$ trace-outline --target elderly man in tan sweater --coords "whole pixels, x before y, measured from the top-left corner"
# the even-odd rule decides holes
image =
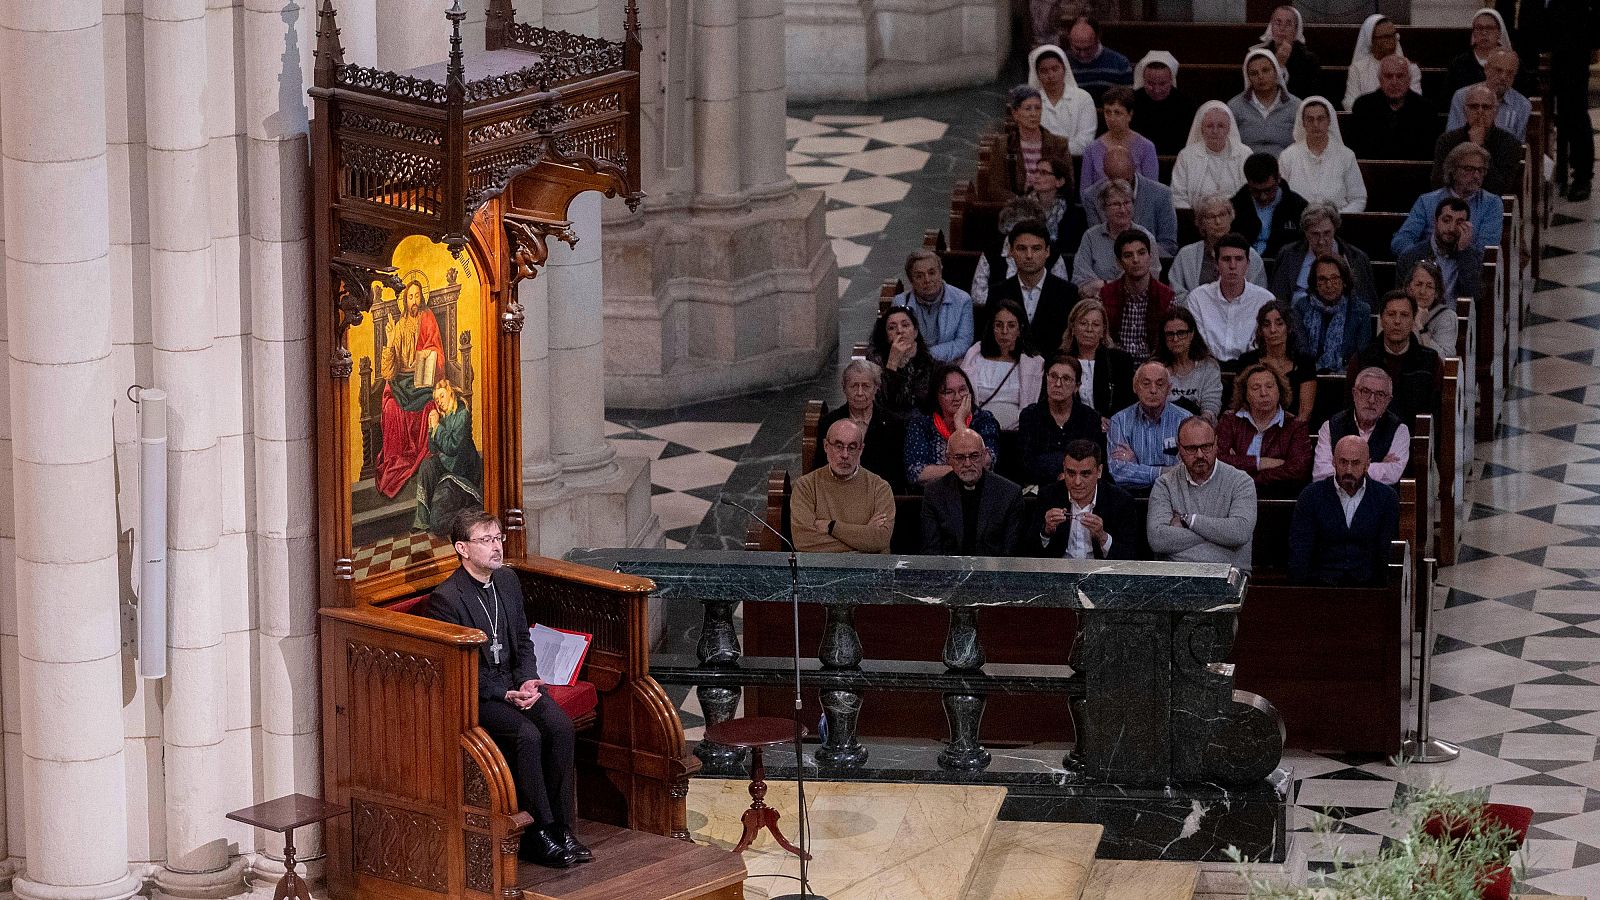
[[[794,484],[791,503],[791,528],[793,544],[798,551],[884,553],[888,551],[895,518],[895,508],[892,490],[884,479],[860,466],[867,429],[852,419],[846,418],[833,423],[825,436],[824,445],[828,464],[801,477]]]

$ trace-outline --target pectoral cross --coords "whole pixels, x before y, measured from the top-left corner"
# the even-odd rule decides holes
[[[493,663],[497,665],[500,663],[500,654],[503,647],[497,638],[489,647]]]

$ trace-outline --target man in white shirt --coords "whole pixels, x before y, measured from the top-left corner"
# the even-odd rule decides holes
[[[1104,476],[1101,447],[1093,441],[1079,439],[1068,443],[1064,451],[1061,478],[1040,490],[1038,506],[1040,510],[1037,532],[1041,555],[1048,558],[1087,559],[1139,559],[1145,557],[1142,527],[1133,498]]]
[[[1199,332],[1214,355],[1222,363],[1232,363],[1252,346],[1256,328],[1256,316],[1261,307],[1275,298],[1272,292],[1247,280],[1250,246],[1247,239],[1236,233],[1230,233],[1217,242],[1217,281],[1197,288],[1188,295],[1185,304],[1194,316]]]
[[[1317,438],[1312,477],[1316,482],[1334,475],[1333,448],[1346,436],[1357,435],[1367,444],[1371,461],[1367,471],[1371,478],[1387,485],[1396,485],[1404,474],[1409,461],[1409,429],[1389,407],[1392,399],[1392,379],[1382,368],[1368,367],[1357,375],[1354,384],[1352,407],[1336,414],[1320,427]]]

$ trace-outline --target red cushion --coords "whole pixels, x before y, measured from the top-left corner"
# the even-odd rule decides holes
[[[581,680],[570,686],[546,685],[542,688],[572,719],[576,719],[596,709],[598,702],[597,690],[592,683]]]
[[[1495,803],[1485,803],[1483,818],[1493,825],[1503,826],[1511,831],[1518,847],[1525,841],[1530,825],[1534,810],[1525,806]],[[1458,840],[1467,836],[1473,823],[1468,821],[1457,822],[1446,835],[1443,820],[1435,815],[1425,823],[1424,829],[1427,834],[1436,837],[1448,837]]]
[[[420,594],[413,596],[404,598],[394,601],[384,607],[394,612],[405,613],[413,613],[416,608],[427,600],[430,594]]]

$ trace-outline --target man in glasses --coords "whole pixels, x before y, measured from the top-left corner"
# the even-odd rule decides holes
[[[1157,559],[1170,561],[1228,563],[1248,574],[1251,568],[1252,542],[1257,516],[1257,497],[1254,481],[1248,474],[1217,459],[1217,436],[1211,424],[1201,417],[1190,417],[1178,429],[1177,445],[1180,464],[1165,471],[1153,486],[1147,510],[1147,534],[1150,547]]]
[[[504,534],[496,517],[480,509],[466,509],[455,515],[450,534],[461,566],[429,596],[425,616],[481,631],[490,639],[481,647],[478,671],[479,723],[502,749],[512,770],[519,807],[534,818],[534,826],[524,831],[520,854],[523,859],[542,866],[565,868],[594,858],[575,836],[574,726],[570,718],[543,689],[517,575],[503,567]]]
[[[1337,413],[1321,426],[1318,432],[1313,467],[1313,480],[1318,481],[1334,476],[1333,450],[1337,442],[1350,435],[1357,435],[1368,445],[1370,463],[1367,473],[1375,480],[1391,486],[1397,484],[1403,475],[1409,460],[1409,429],[1389,407],[1393,396],[1391,377],[1382,368],[1370,367],[1361,371],[1354,380],[1351,407]]]
[[[1418,261],[1431,260],[1440,267],[1444,285],[1444,300],[1452,301],[1457,297],[1479,297],[1483,252],[1472,240],[1471,208],[1458,197],[1445,197],[1437,203],[1431,237],[1411,247],[1397,257],[1396,267],[1397,281],[1404,281]]]
[[[1519,66],[1519,57],[1514,51],[1501,49],[1491,53],[1485,64],[1483,85],[1490,89],[1496,100],[1495,123],[1510,133],[1520,143],[1526,139],[1526,130],[1531,112],[1531,101],[1513,87]],[[1460,128],[1466,121],[1466,98],[1473,85],[1459,89],[1453,96],[1445,130]]]
[[[1431,236],[1439,201],[1452,196],[1465,201],[1470,211],[1470,243],[1479,248],[1502,243],[1504,205],[1501,197],[1483,189],[1484,179],[1489,169],[1490,155],[1479,145],[1468,142],[1459,145],[1449,152],[1443,165],[1445,186],[1422,194],[1413,205],[1405,221],[1391,239],[1391,249],[1397,256]]]
[[[1434,145],[1431,181],[1436,188],[1445,184],[1444,161],[1455,147],[1470,142],[1484,148],[1490,155],[1489,171],[1484,175],[1483,188],[1495,194],[1517,193],[1520,188],[1523,154],[1521,141],[1495,122],[1498,101],[1494,93],[1486,84],[1475,84],[1464,89],[1464,124],[1441,135]]]
[[[1023,526],[1024,504],[1021,489],[1017,484],[988,470],[989,454],[981,436],[968,428],[960,428],[950,435],[945,458],[952,471],[927,485],[922,507],[922,553],[931,555],[1006,556],[1015,555]]]
[[[800,477],[794,484],[791,503],[791,529],[794,546],[798,551],[839,553],[846,552],[883,553],[888,552],[895,519],[895,508],[892,490],[885,480],[861,466],[867,428],[849,417],[833,422],[822,441],[828,464]]]

